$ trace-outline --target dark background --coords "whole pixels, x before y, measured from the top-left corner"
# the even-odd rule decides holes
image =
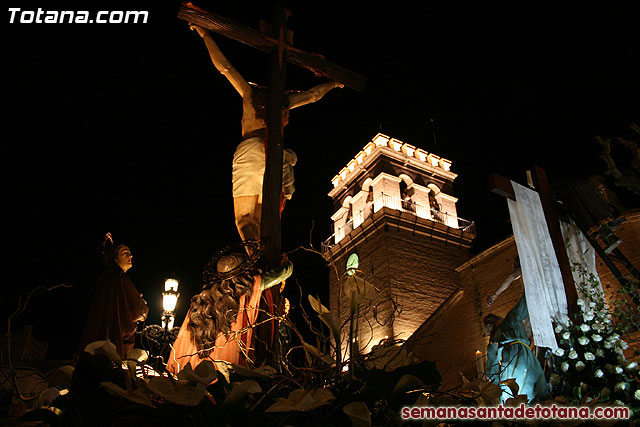
[[[26,311],[12,321],[14,331],[24,324],[34,324],[37,337],[51,341],[50,358],[69,358],[73,354],[100,269],[100,245],[107,230],[132,249],[134,266],[129,273],[151,307],[148,323],[159,323],[164,278],[174,276],[180,280],[182,297],[178,306],[178,324],[186,313],[189,297],[199,290],[200,273],[207,259],[223,247],[239,241],[234,224],[231,191],[231,157],[240,137],[241,98],[213,66],[201,38],[176,18],[179,2],[167,2],[116,2],[80,7],[54,2],[8,4],[28,10],[149,10],[148,24],[108,25],[7,24],[4,41],[4,136],[2,146],[5,273],[0,304],[3,320],[18,307],[18,296],[38,286],[50,287],[62,283],[74,286],[32,296]],[[411,2],[394,2],[383,7],[365,3],[339,7],[313,2],[288,2],[296,47],[325,55],[327,59],[368,78],[366,90],[336,89],[319,102],[293,111],[284,144],[297,152],[296,193],[283,214],[283,247],[296,266],[289,293],[299,284],[307,293],[317,293],[327,302],[328,271],[319,255],[293,250],[301,245],[318,247],[331,233],[330,180],[378,131],[452,160],[459,217],[476,221],[475,253],[511,234],[505,199],[490,193],[487,178],[492,171],[525,183],[525,171],[537,164],[545,169],[550,179],[605,172],[595,137],[628,136],[630,123],[638,123],[637,33],[630,10],[575,9],[564,11],[537,3],[519,8],[445,8]],[[214,34],[223,52],[247,80],[267,84],[267,55]],[[272,20],[271,3],[233,5],[205,1],[197,4],[257,29],[259,19]],[[287,67],[288,89],[305,89],[325,81],[291,64]]]

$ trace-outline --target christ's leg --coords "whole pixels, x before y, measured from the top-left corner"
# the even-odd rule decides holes
[[[250,195],[248,196],[240,196],[234,197],[234,208],[235,220],[239,235],[243,241],[248,240],[260,240],[260,234],[261,204],[258,203],[258,195]]]

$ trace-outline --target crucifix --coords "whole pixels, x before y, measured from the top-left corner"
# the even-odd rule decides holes
[[[361,92],[367,82],[363,77],[326,60],[322,56],[302,51],[292,46],[287,27],[288,12],[282,7],[277,7],[270,35],[266,35],[234,21],[198,7],[190,3],[184,3],[180,9],[177,17],[193,25],[204,40],[216,68],[227,77],[243,98],[243,139],[234,156],[234,208],[238,230],[243,240],[261,240],[265,249],[266,269],[273,268],[281,263],[281,227],[280,214],[286,198],[287,184],[292,188],[292,167],[295,162],[295,154],[283,148],[283,129],[287,122],[289,110],[318,100],[333,88],[346,86]],[[220,52],[206,30],[212,31],[240,42],[269,54],[269,74],[266,100],[257,108],[254,100],[257,89],[251,88]],[[308,69],[316,75],[329,78],[331,82],[319,85],[308,91],[287,96],[285,91],[286,73],[286,61]],[[259,154],[265,156],[263,180],[260,176],[252,187],[259,189],[248,196],[244,189],[236,188],[236,165],[239,171],[243,166],[250,176],[250,181],[256,179],[256,169],[242,158],[254,158]],[[273,288],[265,292],[275,308],[279,306],[279,291]],[[291,182],[282,182],[287,168],[291,169]],[[241,145],[249,155],[238,154]],[[248,180],[244,178],[240,182]]]

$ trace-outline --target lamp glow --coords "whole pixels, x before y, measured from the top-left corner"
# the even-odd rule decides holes
[[[177,304],[178,295],[165,293],[164,295],[163,293],[163,309],[166,311],[174,311]]]
[[[175,310],[179,296],[178,288],[179,284],[177,280],[169,278],[165,282],[165,290],[162,294],[163,313],[162,318],[162,324],[166,331],[169,329],[173,328],[173,326],[175,315]]]
[[[177,292],[179,283],[178,282],[177,280],[173,279],[167,279],[165,282],[165,291],[173,290],[173,291]]]

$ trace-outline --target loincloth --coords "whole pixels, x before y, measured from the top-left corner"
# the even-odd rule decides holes
[[[258,203],[262,203],[262,190],[266,159],[265,150],[262,142],[264,138],[258,137],[252,137],[244,140],[238,145],[234,154],[232,166],[232,179],[233,187],[232,191],[233,197],[246,196],[258,196]],[[295,166],[297,159],[296,153],[289,149],[283,149],[283,165],[282,188],[283,195],[287,199],[291,199],[292,195],[295,190],[294,185],[294,179],[293,166]]]

